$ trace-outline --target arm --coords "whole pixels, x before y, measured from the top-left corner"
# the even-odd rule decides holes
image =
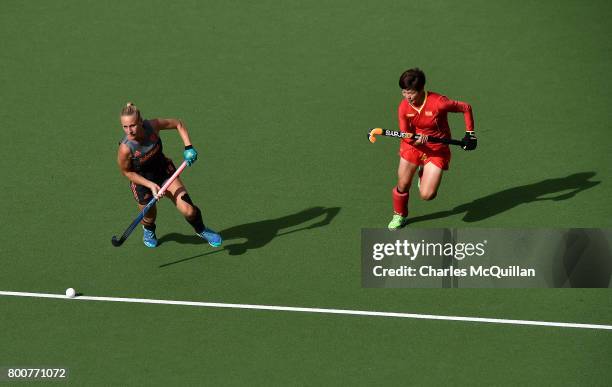
[[[135,184],[144,186],[148,188],[152,191],[153,195],[156,195],[159,189],[158,185],[135,172],[131,170],[130,152],[129,147],[122,143],[119,147],[117,160],[120,171],[125,177]]]
[[[190,140],[187,129],[181,120],[172,118],[158,118],[150,121],[154,129],[158,132],[165,129],[176,129],[181,137],[184,144],[185,148],[183,155],[185,160],[190,167],[197,159],[197,151],[193,147]]]
[[[440,110],[448,112],[463,112],[465,124],[466,132],[474,132],[474,122],[471,105],[467,103],[459,101],[451,100],[446,97],[442,97],[440,101]]]
[[[416,132],[414,128],[410,124],[406,116],[407,112],[406,110],[404,101],[402,101],[399,106],[398,111],[398,125],[401,133],[402,132],[410,133],[414,134]],[[413,137],[407,138],[402,139],[413,145],[420,145],[424,144],[428,142],[428,135],[420,135],[416,141]]]
[[[411,129],[407,119],[403,101],[399,104],[398,111],[398,122],[399,130],[402,132],[415,132],[410,130]]]
[[[461,147],[465,150],[474,150],[477,146],[477,139],[474,130],[474,123],[471,105],[467,103],[459,101],[451,100],[443,96],[440,101],[440,110],[448,112],[463,112],[464,116],[466,134],[463,139],[464,145]]]
[[[176,129],[178,132],[185,146],[191,146],[191,142],[188,133],[187,129],[181,120],[172,118],[156,118],[158,119],[149,120],[154,129],[158,132],[161,130]]]
[[[403,100],[398,107],[398,124],[400,132],[411,133],[415,133],[415,130],[410,125],[406,116],[405,104]],[[420,139],[416,141],[412,138],[406,138],[402,139],[410,144],[419,145],[424,142]],[[426,136],[424,139],[426,143]]]

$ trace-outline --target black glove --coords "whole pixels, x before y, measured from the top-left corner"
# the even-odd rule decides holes
[[[465,135],[462,140],[463,143],[462,148],[467,151],[473,150],[476,149],[477,145],[477,138],[474,133],[473,131],[467,131]]]

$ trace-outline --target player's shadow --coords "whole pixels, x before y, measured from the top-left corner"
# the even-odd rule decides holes
[[[559,243],[553,264],[552,287],[591,288],[609,288],[612,274],[612,252],[604,231],[600,229],[586,229],[578,228],[568,230]]]
[[[522,204],[545,200],[558,201],[570,199],[580,192],[598,185],[601,181],[591,181],[590,179],[595,176],[596,172],[582,172],[559,178],[546,179],[537,183],[514,187],[476,199],[470,202],[458,206],[450,210],[414,217],[409,220],[410,224],[456,215],[464,213],[463,222],[477,222],[492,217],[509,210]]]
[[[301,231],[313,229],[329,225],[331,222],[340,211],[340,207],[312,207],[293,214],[273,219],[243,224],[219,231],[224,240],[224,248],[216,250],[161,265],[159,267],[165,267],[222,251],[226,251],[231,255],[241,255],[245,253],[249,250],[260,248],[271,242],[274,238],[290,234]],[[175,233],[169,233],[159,239],[160,244],[169,241],[173,241],[185,244],[202,244],[207,242],[196,236],[192,236]],[[297,227],[321,217],[322,219],[311,224]],[[233,240],[244,240],[240,242],[230,242]]]

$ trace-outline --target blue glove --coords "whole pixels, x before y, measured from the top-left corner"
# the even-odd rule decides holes
[[[185,146],[185,149],[183,154],[185,162],[186,161],[189,167],[190,166],[197,160],[197,151],[191,146],[193,145],[187,145],[189,146]]]

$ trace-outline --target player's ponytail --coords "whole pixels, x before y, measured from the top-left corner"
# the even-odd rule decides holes
[[[131,102],[127,102],[125,106],[122,108],[121,112],[121,116],[129,116],[136,115],[138,118],[138,120],[141,120],[141,114],[139,109]]]

